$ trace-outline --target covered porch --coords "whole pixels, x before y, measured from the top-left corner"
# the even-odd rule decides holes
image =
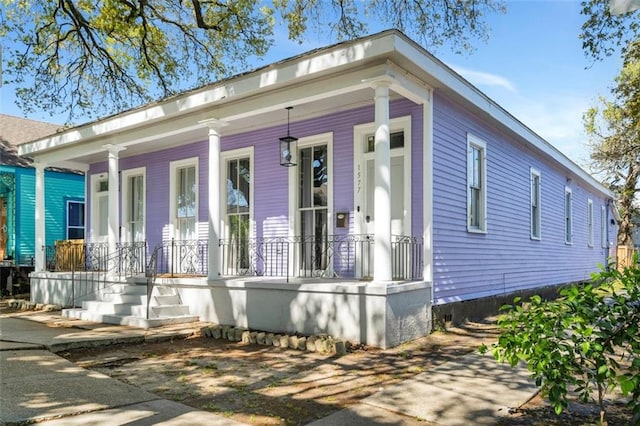
[[[113,276],[129,271],[175,288],[201,318],[238,326],[276,310],[280,318],[293,318],[296,305],[306,297],[318,304],[324,315],[348,321],[342,309],[382,319],[405,308],[394,304],[401,299],[408,308],[419,300],[421,316],[404,322],[430,324],[432,261],[432,84],[437,81],[424,70],[437,62],[400,34],[393,31],[338,45],[297,57],[150,105],[69,130],[20,148],[36,160],[36,211],[42,213],[45,208],[41,193],[42,169],[55,164],[87,171],[87,243],[101,246],[109,260],[91,261],[85,268],[99,264]],[[35,278],[59,266],[50,267],[44,241],[45,228],[36,226]],[[325,320],[310,318],[278,322],[284,331],[307,330],[305,323],[316,324],[321,331]],[[266,290],[279,302],[264,309],[248,300]],[[381,302],[376,309],[360,309],[358,304],[375,300]],[[225,298],[234,300],[234,314],[225,315]],[[142,251],[124,249],[133,243],[145,245]],[[278,331],[275,324],[267,321],[263,329]],[[94,259],[86,245],[83,259]],[[347,295],[368,300],[357,304]],[[413,299],[409,296],[418,288],[422,295]],[[319,314],[313,309],[305,311],[311,316]]]

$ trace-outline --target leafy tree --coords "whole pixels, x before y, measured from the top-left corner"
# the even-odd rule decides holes
[[[611,101],[601,97],[598,105],[591,108],[585,113],[584,118],[586,132],[590,139],[592,168],[595,172],[602,176],[615,192],[621,216],[617,241],[619,245],[633,245],[632,234],[632,218],[635,212],[634,201],[640,176],[640,39],[627,47],[621,72],[616,78],[616,87],[612,90],[614,97]]]
[[[492,347],[494,357],[498,360],[507,362],[512,366],[524,361],[540,389],[542,395],[548,398],[558,415],[568,406],[568,391],[575,391],[583,402],[595,401],[600,408],[600,424],[606,424],[606,412],[605,399],[607,393],[617,387],[630,399],[630,406],[637,417],[640,412],[640,335],[638,330],[640,323],[640,268],[627,268],[620,272],[613,268],[593,275],[591,283],[584,286],[573,286],[560,290],[561,297],[555,300],[547,301],[535,295],[526,303],[517,297],[512,305],[504,306],[498,322],[501,332],[497,342]]]
[[[615,53],[620,49],[624,50],[634,41],[640,38],[640,13],[636,12],[627,13],[622,15],[612,15],[609,9],[611,0],[583,0],[581,13],[586,17],[580,37],[582,41],[582,45],[586,55],[596,60],[600,60]]]
[[[250,58],[263,56],[272,45],[276,26],[286,26],[290,40],[301,42],[311,28],[328,31],[338,40],[359,36],[368,31],[367,21],[384,22],[418,37],[430,48],[450,41],[461,50],[470,49],[471,41],[487,38],[487,28],[484,21],[486,14],[505,11],[501,0],[471,0],[463,2],[444,0],[421,2],[402,0],[373,0],[366,2],[358,0],[274,0],[270,2],[249,0],[0,0],[0,32],[5,48],[7,82],[18,85],[18,103],[26,113],[33,110],[68,111],[70,120],[80,113],[91,116],[125,109],[224,77],[245,68]]]

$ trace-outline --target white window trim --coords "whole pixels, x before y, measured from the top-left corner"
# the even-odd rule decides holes
[[[587,243],[588,247],[594,247],[594,217],[593,202],[590,197],[587,201]]]
[[[146,189],[146,167],[141,167],[139,168],[129,169],[121,171],[121,185],[122,197],[121,201],[122,217],[124,232],[123,238],[127,243],[132,241],[128,241],[130,233],[129,225],[130,219],[128,218],[129,206],[129,189],[128,180],[130,177],[142,175],[143,179],[143,242],[146,238],[146,229],[147,221],[146,208],[147,202],[146,198],[147,194]]]
[[[170,180],[169,184],[170,188],[169,218],[170,230],[170,238],[175,238],[175,226],[177,218],[176,215],[176,172],[178,168],[190,166],[195,166],[196,188],[196,205],[195,209],[196,215],[195,219],[196,225],[195,224],[196,239],[199,238],[198,232],[200,227],[198,226],[199,218],[199,204],[200,200],[199,181],[199,157],[193,157],[185,159],[170,162]]]
[[[326,132],[328,133],[319,134],[301,138],[298,140],[296,150],[325,143],[327,144],[327,155],[329,162],[327,169],[328,176],[327,187],[327,220],[329,225],[328,234],[331,235],[335,232],[333,226],[334,222],[333,201],[334,197],[333,190],[333,180],[334,182],[333,167],[334,160],[333,151],[333,132]],[[290,167],[288,176],[289,200],[289,229],[288,233],[290,238],[301,235],[298,217],[299,186],[298,177],[298,167]],[[299,269],[299,261],[296,254],[290,261],[289,267],[291,273]],[[330,264],[331,271],[334,264]],[[298,157],[296,152],[296,159]]]
[[[84,224],[82,227],[85,240],[86,236],[86,204],[84,200],[66,200],[66,212],[65,210],[66,217],[66,222],[65,231],[66,239],[69,240],[69,230],[71,227],[69,223],[69,205],[72,203],[78,204],[82,204],[85,208],[85,212],[83,220]],[[78,229],[81,227],[73,226],[73,229]]]
[[[411,127],[411,116],[404,116],[391,119],[389,123],[390,129],[390,134],[395,132],[404,131],[404,147],[402,150],[404,157],[404,193],[405,215],[403,223],[403,235],[411,235],[412,229],[412,222],[411,218],[412,206],[412,200],[411,193],[412,189],[411,168],[411,146],[412,138]],[[364,184],[363,180],[366,154],[367,136],[375,132],[375,123],[368,123],[354,126],[354,206],[364,206],[365,203]],[[362,209],[355,212],[357,218],[354,222],[354,233],[357,235],[365,233],[364,215]],[[394,157],[394,151],[399,152],[395,149],[391,151],[390,155]]]
[[[471,134],[467,134],[467,177],[466,181],[467,197],[467,212],[466,216],[467,226],[467,231],[471,233],[480,233],[484,234],[488,233],[487,218],[487,146],[486,142]],[[480,197],[481,203],[481,210],[482,216],[480,221],[481,225],[477,228],[470,225],[471,199],[471,192],[469,184],[471,180],[472,167],[470,155],[472,147],[475,147],[481,150],[482,155],[481,164],[482,169],[481,174],[482,185]]]
[[[601,205],[601,248],[608,248],[607,235],[608,228],[607,213],[606,205]]]
[[[565,186],[563,202],[564,208],[564,222],[563,226],[565,237],[565,244],[569,245],[573,245],[573,200],[572,189]],[[569,211],[567,211],[567,204],[566,199],[568,193],[570,196]],[[566,224],[567,218],[569,221],[569,228],[567,233],[567,228]]]
[[[533,223],[534,219],[532,210],[530,205],[530,238],[533,240],[541,240],[542,231],[541,226],[541,217],[542,219],[541,211],[542,207],[541,205],[542,195],[542,191],[541,172],[531,166],[530,171],[530,193],[531,197],[530,201],[532,205],[534,200],[533,197],[537,194],[537,206],[538,206],[536,219],[538,226],[538,231],[539,235],[533,235]],[[534,190],[533,183],[536,176],[538,179],[538,193],[534,195]]]
[[[228,161],[248,157],[250,162],[250,179],[251,177],[249,196],[249,208],[250,224],[249,235],[251,239],[255,237],[254,201],[255,178],[254,171],[254,146],[226,151],[220,153],[220,185],[219,192],[221,201],[220,206],[221,234],[220,238],[225,238],[228,234],[228,224],[226,219],[227,215],[226,209],[227,205],[227,192],[226,177],[227,169],[226,165]]]
[[[108,181],[108,173],[93,174],[90,177],[90,188],[89,190],[91,199],[90,200],[90,233],[89,237],[91,242],[107,242],[108,235],[99,236],[99,197],[108,197],[108,191],[101,191],[105,194],[99,195],[98,189],[99,182],[104,181]],[[87,240],[87,234],[85,228],[85,240]]]

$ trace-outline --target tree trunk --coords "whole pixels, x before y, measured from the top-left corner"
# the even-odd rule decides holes
[[[633,202],[636,191],[636,187],[640,173],[640,162],[634,162],[630,164],[625,182],[621,192],[619,202],[621,220],[619,224],[617,239],[617,244],[620,246],[633,246],[632,229]]]

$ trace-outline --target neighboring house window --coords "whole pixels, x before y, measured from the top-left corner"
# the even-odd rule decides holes
[[[123,185],[122,189],[123,193],[123,214],[124,226],[126,230],[126,241],[131,242],[141,242],[145,240],[145,180],[145,175],[146,171],[144,167],[138,169],[126,170],[122,172],[122,177]]]
[[[588,199],[587,204],[587,222],[588,244],[589,247],[593,247],[594,237],[594,222],[593,201],[590,199]]]
[[[84,239],[85,229],[85,203],[80,201],[67,201],[67,239]]]
[[[572,244],[572,190],[565,186],[564,216],[565,224],[565,244]]]
[[[607,213],[606,206],[602,204],[601,209],[601,247],[604,248],[608,248],[607,239]]]
[[[468,222],[468,231],[473,232],[487,232],[486,219],[486,200],[487,196],[486,179],[486,143],[469,134],[467,139],[468,145],[467,173],[468,177],[467,198]]]
[[[530,235],[532,239],[541,239],[541,177],[540,172],[535,169],[531,168],[530,172],[531,186],[530,190],[531,200],[531,206],[530,217],[531,221],[530,228]]]
[[[195,240],[197,237],[196,226],[198,207],[198,197],[197,168],[198,170],[197,158],[171,162],[170,190],[171,218],[174,228],[174,238],[181,240]]]

